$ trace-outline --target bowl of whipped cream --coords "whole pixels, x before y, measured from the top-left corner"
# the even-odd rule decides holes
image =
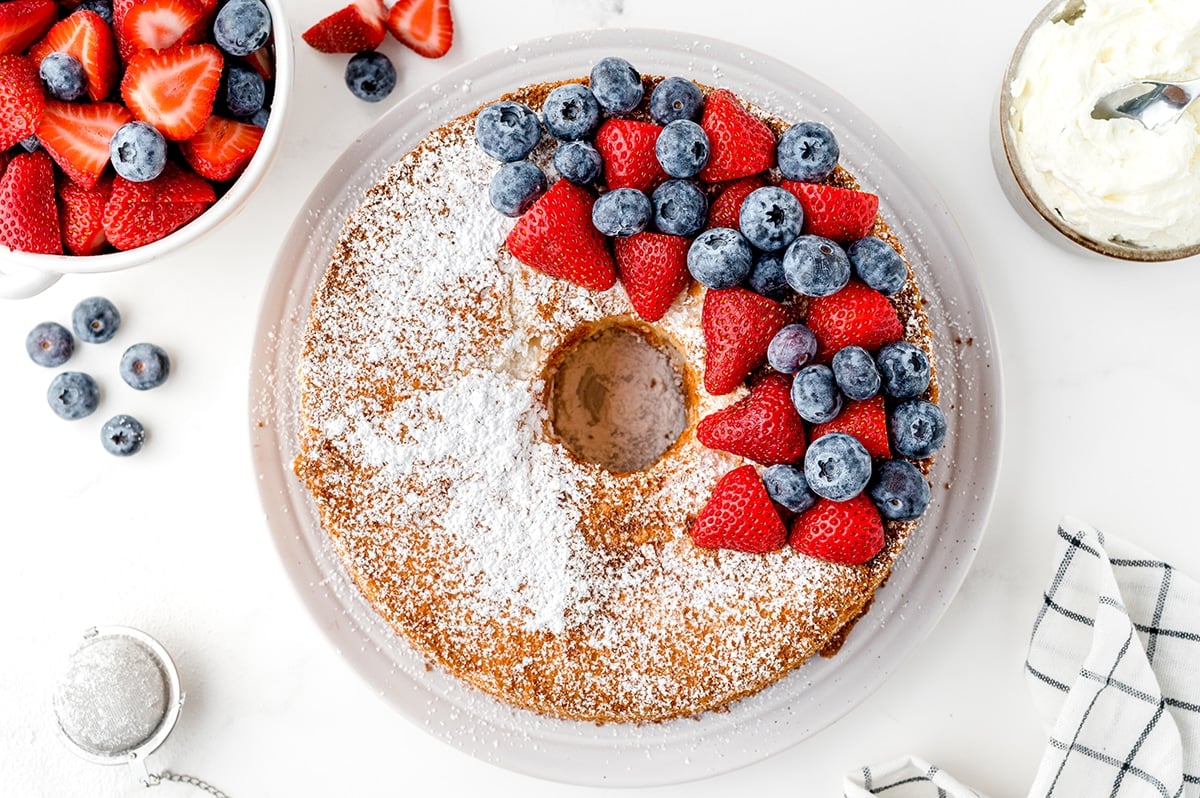
[[[1150,131],[1134,120],[1092,118],[1098,98],[1133,80],[1183,80],[1200,76],[1200,0],[1054,0],[1037,15],[1016,47],[1001,89],[995,165],[1002,184],[1017,210],[1037,228],[1102,255],[1134,261],[1166,261],[1200,254],[1200,102],[1194,103],[1176,124]]]

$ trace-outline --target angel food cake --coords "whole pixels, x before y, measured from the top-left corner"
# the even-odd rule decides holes
[[[599,722],[658,721],[716,709],[775,682],[814,654],[833,651],[883,583],[930,498],[924,473],[946,430],[937,406],[932,347],[916,284],[871,196],[839,165],[836,137],[824,126],[772,119],[728,92],[677,79],[644,78],[622,59],[604,59],[586,79],[527,87],[437,129],[387,170],[346,223],[313,300],[300,365],[301,447],[294,469],[310,490],[334,549],[370,605],[431,663],[511,705],[556,717]]]

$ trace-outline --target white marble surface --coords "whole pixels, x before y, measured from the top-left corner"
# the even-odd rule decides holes
[[[426,793],[540,796],[590,793],[525,777],[473,760],[418,730],[367,688],[311,622],[280,564],[260,508],[248,451],[246,393],[249,355],[260,295],[276,250],[304,198],[339,152],[388,107],[359,103],[341,85],[342,58],[317,54],[300,44],[292,116],[279,159],[241,214],[206,239],[157,264],[118,274],[66,278],[34,300],[0,302],[0,410],[5,423],[0,460],[0,527],[5,565],[0,590],[6,633],[0,648],[0,795],[69,797],[136,794],[140,789],[124,769],[103,769],[77,759],[55,739],[47,699],[57,667],[76,634],[93,624],[122,623],[158,636],[178,661],[188,698],[179,726],[151,765],[204,776],[234,796],[377,796]],[[767,761],[695,784],[646,792],[655,795],[722,795],[743,790],[814,796],[838,795],[845,770],[916,752],[993,796],[1021,794],[1032,778],[1044,742],[1020,670],[1029,631],[1049,570],[1056,519],[1068,511],[1138,543],[1194,575],[1200,574],[1200,548],[1194,543],[1194,454],[1200,446],[1192,329],[1200,278],[1197,259],[1154,267],[1099,261],[1048,243],[1023,223],[1005,200],[992,171],[988,141],[1000,79],[1013,46],[1042,0],[963,5],[952,0],[806,2],[786,4],[615,0],[507,4],[454,0],[457,42],[445,60],[427,62],[389,42],[402,76],[395,99],[482,53],[537,35],[597,26],[669,27],[729,40],[787,61],[842,93],[877,122],[919,164],[950,206],[973,250],[997,325],[1007,388],[1004,468],[988,532],[962,591],[937,629],[875,695],[823,733]],[[124,311],[125,323],[114,344],[84,348],[71,364],[101,377],[105,405],[91,421],[65,424],[47,410],[43,394],[51,373],[29,363],[21,346],[28,328],[45,319],[66,320],[76,300],[94,293],[111,297]],[[171,352],[176,372],[162,389],[137,395],[115,376],[121,350],[139,339],[157,341]],[[119,462],[100,450],[95,419],[130,411],[152,428],[153,441],[139,457]],[[291,25],[296,33],[336,6],[337,0],[290,0]],[[162,796],[195,794],[177,785],[164,785]]]

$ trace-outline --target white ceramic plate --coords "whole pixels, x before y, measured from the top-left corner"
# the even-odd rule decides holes
[[[279,254],[263,303],[252,366],[250,426],[262,500],[280,553],[300,595],[321,628],[363,677],[414,723],[468,753],[513,770],[553,780],[589,785],[644,786],[696,779],[749,764],[802,741],[846,713],[879,686],[938,621],[963,580],[983,533],[998,470],[1001,435],[1001,383],[993,330],[969,252],[945,205],[898,148],[850,103],[795,68],[743,48],[690,35],[655,31],[608,30],[551,37],[490,54],[403,100],[351,146],[326,174],[297,218]],[[840,138],[843,164],[881,198],[881,212],[903,242],[928,303],[950,436],[931,475],[935,498],[923,524],[872,607],[835,658],[813,660],[778,683],[720,713],[654,725],[594,724],[554,720],[505,705],[439,670],[426,671],[424,662],[363,600],[327,543],[312,501],[290,467],[297,453],[296,368],[310,300],[343,222],[384,169],[437,126],[523,84],[585,75],[599,58],[615,53],[629,59],[643,74],[680,75],[725,88],[787,120],[814,119],[830,126]]]

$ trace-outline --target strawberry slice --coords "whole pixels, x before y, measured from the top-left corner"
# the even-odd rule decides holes
[[[103,225],[103,217],[106,204],[111,193],[112,181],[106,178],[98,182],[93,189],[68,180],[59,191],[60,200],[59,219],[66,251],[78,256],[96,255],[102,252],[107,241]]]
[[[724,227],[735,229],[740,229],[740,209],[747,196],[754,191],[768,185],[767,181],[760,175],[753,175],[732,182],[725,186],[710,207],[707,228]]]
[[[119,176],[114,177],[111,195],[104,209],[103,226],[108,240],[119,250],[133,249],[156,241],[175,231],[204,212],[216,199],[215,190],[202,178],[169,162],[159,178],[146,182],[133,182]]]
[[[616,280],[615,264],[606,239],[592,224],[591,213],[595,198],[589,191],[561,178],[552,185],[518,221],[508,235],[506,243],[513,256],[523,263],[550,276],[567,280],[594,291],[603,291],[612,287]]]
[[[318,51],[328,53],[355,53],[377,49],[386,37],[385,21],[388,17],[388,11],[382,0],[355,0],[347,6],[320,20],[301,35],[304,41]]]
[[[263,129],[258,126],[227,119],[213,115],[195,136],[181,143],[180,147],[185,159],[199,175],[214,181],[227,181],[239,176],[256,152],[263,134]]]
[[[19,154],[9,163],[0,182],[0,245],[22,252],[45,254],[62,254],[62,243],[56,206],[53,162],[43,151]]]
[[[258,73],[265,81],[269,81],[273,79],[275,75],[274,59],[272,53],[272,44],[267,44],[241,59],[248,65]]]
[[[767,347],[777,331],[792,321],[792,313],[786,306],[742,288],[737,287],[723,290],[708,290],[705,295],[701,317],[701,327],[706,346],[705,367],[703,380],[706,391],[714,396],[731,392],[753,371],[766,362]]]
[[[662,128],[656,124],[621,118],[611,118],[602,124],[595,136],[595,146],[603,158],[605,180],[609,189],[628,187],[648,193],[668,177],[659,164],[655,150],[657,139]]]
[[[57,6],[54,0],[14,0],[0,4],[0,54],[21,54],[48,31],[57,18]]]
[[[710,158],[699,174],[700,179],[710,183],[727,181],[763,172],[774,165],[776,141],[773,133],[765,123],[750,114],[732,92],[720,88],[707,96],[700,124],[708,137],[710,145]]]
[[[88,104],[47,101],[45,111],[37,130],[38,140],[54,160],[72,180],[87,188],[93,187],[110,162],[110,140],[117,129],[133,119],[128,110],[116,103],[100,103]]]
[[[858,565],[867,562],[883,549],[885,542],[883,522],[876,507],[866,494],[861,494],[841,503],[822,498],[811,508],[796,519],[792,526],[790,544],[799,552],[831,562],[849,565]]]
[[[37,69],[32,60],[22,55],[0,55],[0,150],[8,149],[36,132],[38,124],[44,113],[45,101]]]
[[[166,51],[140,51],[130,62],[121,83],[121,93],[133,116],[158,128],[167,139],[181,141],[190,138],[200,130],[211,115],[222,72],[223,59],[219,50],[211,44],[181,45]]]
[[[633,307],[642,320],[652,322],[660,320],[683,289],[691,282],[686,259],[691,240],[685,237],[649,232],[643,232],[630,237],[614,239],[614,252],[618,274]]]
[[[798,198],[804,211],[804,228],[806,233],[842,242],[855,241],[872,233],[880,199],[874,194],[824,184],[816,184],[785,180],[780,185]]]
[[[846,433],[857,439],[873,458],[891,458],[891,454],[887,426],[887,414],[884,398],[880,395],[867,400],[849,402],[833,420],[814,426],[812,433],[813,440],[834,432]]]
[[[795,409],[790,396],[791,378],[781,374],[772,374],[755,384],[748,395],[732,405],[717,411],[702,419],[697,426],[697,439],[706,447],[729,452],[765,465],[788,464],[797,462],[804,456],[807,446],[803,422]]]
[[[202,40],[206,34],[204,9],[190,0],[142,0],[127,11],[117,32],[117,39],[121,56],[128,62],[137,51],[166,49],[178,44],[191,44]]]
[[[39,66],[44,57],[52,52],[62,52],[70,54],[79,60],[85,70],[88,96],[94,102],[105,100],[111,93],[116,81],[119,69],[116,45],[112,30],[97,13],[84,9],[73,12],[50,28],[45,37],[30,49],[30,59]]]
[[[697,546],[709,548],[725,548],[754,553],[763,553],[781,549],[787,539],[787,531],[754,466],[746,465],[729,472],[718,481],[708,501],[702,509],[691,529],[691,537]]]
[[[885,296],[857,280],[851,280],[846,287],[832,295],[813,299],[810,305],[806,324],[815,334],[819,343],[818,358],[827,359],[843,347],[855,345],[874,352],[886,343],[901,340],[905,331],[895,308]]]
[[[404,45],[426,58],[437,58],[446,54],[452,45],[453,35],[453,22],[448,0],[398,0],[389,12],[386,23],[387,30]]]

